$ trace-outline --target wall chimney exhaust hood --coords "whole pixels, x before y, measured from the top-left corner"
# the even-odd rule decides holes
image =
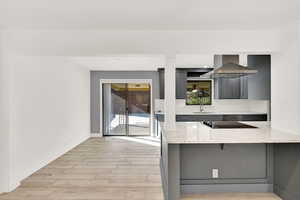
[[[211,77],[216,78],[224,77],[225,78],[237,78],[243,76],[247,76],[252,74],[256,74],[258,72],[257,70],[250,67],[243,66],[235,63],[227,63],[217,68],[210,72]]]
[[[243,76],[247,76],[252,74],[256,74],[258,72],[257,70],[250,67],[240,65],[239,62],[239,56],[237,55],[215,55],[214,58],[214,62],[215,66],[214,70],[211,71],[203,75],[203,77],[210,78],[238,78]]]

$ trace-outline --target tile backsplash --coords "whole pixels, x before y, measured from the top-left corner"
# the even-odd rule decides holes
[[[207,112],[250,112],[269,113],[270,108],[270,104],[268,100],[260,100],[238,99],[231,99],[227,100],[223,99],[222,100],[216,99],[212,101],[212,105],[210,105],[204,106],[204,110]],[[200,106],[196,105],[186,105],[185,103],[185,99],[176,99],[176,112],[177,114],[184,113],[192,113],[196,111],[200,111]],[[155,110],[156,112],[160,111],[163,112],[164,110],[164,99],[156,99],[155,102]]]

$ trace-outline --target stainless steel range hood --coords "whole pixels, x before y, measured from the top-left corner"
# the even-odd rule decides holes
[[[208,78],[238,78],[243,76],[247,76],[252,74],[256,74],[258,72],[257,70],[250,67],[244,66],[238,64],[238,56],[224,55],[220,55],[222,56],[215,56],[215,61],[217,57],[223,59],[219,65],[216,64],[216,68],[208,73],[204,75],[204,77]]]
[[[227,63],[217,68],[210,72],[212,77],[215,78],[223,77],[228,78],[233,78],[250,75],[252,74],[256,74],[258,71],[249,67],[247,67],[234,63]]]

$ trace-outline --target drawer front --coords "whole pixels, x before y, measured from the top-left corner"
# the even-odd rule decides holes
[[[262,114],[260,115],[223,115],[223,121],[267,121],[267,115]]]

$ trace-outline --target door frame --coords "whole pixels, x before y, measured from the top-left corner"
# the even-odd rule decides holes
[[[146,83],[150,85],[150,131],[149,135],[152,136],[154,136],[154,129],[153,127],[154,121],[153,100],[153,88],[152,79],[100,79],[100,119],[100,137],[102,137],[104,136],[103,129],[103,97],[102,99],[103,93],[102,88],[103,84],[110,83]]]

